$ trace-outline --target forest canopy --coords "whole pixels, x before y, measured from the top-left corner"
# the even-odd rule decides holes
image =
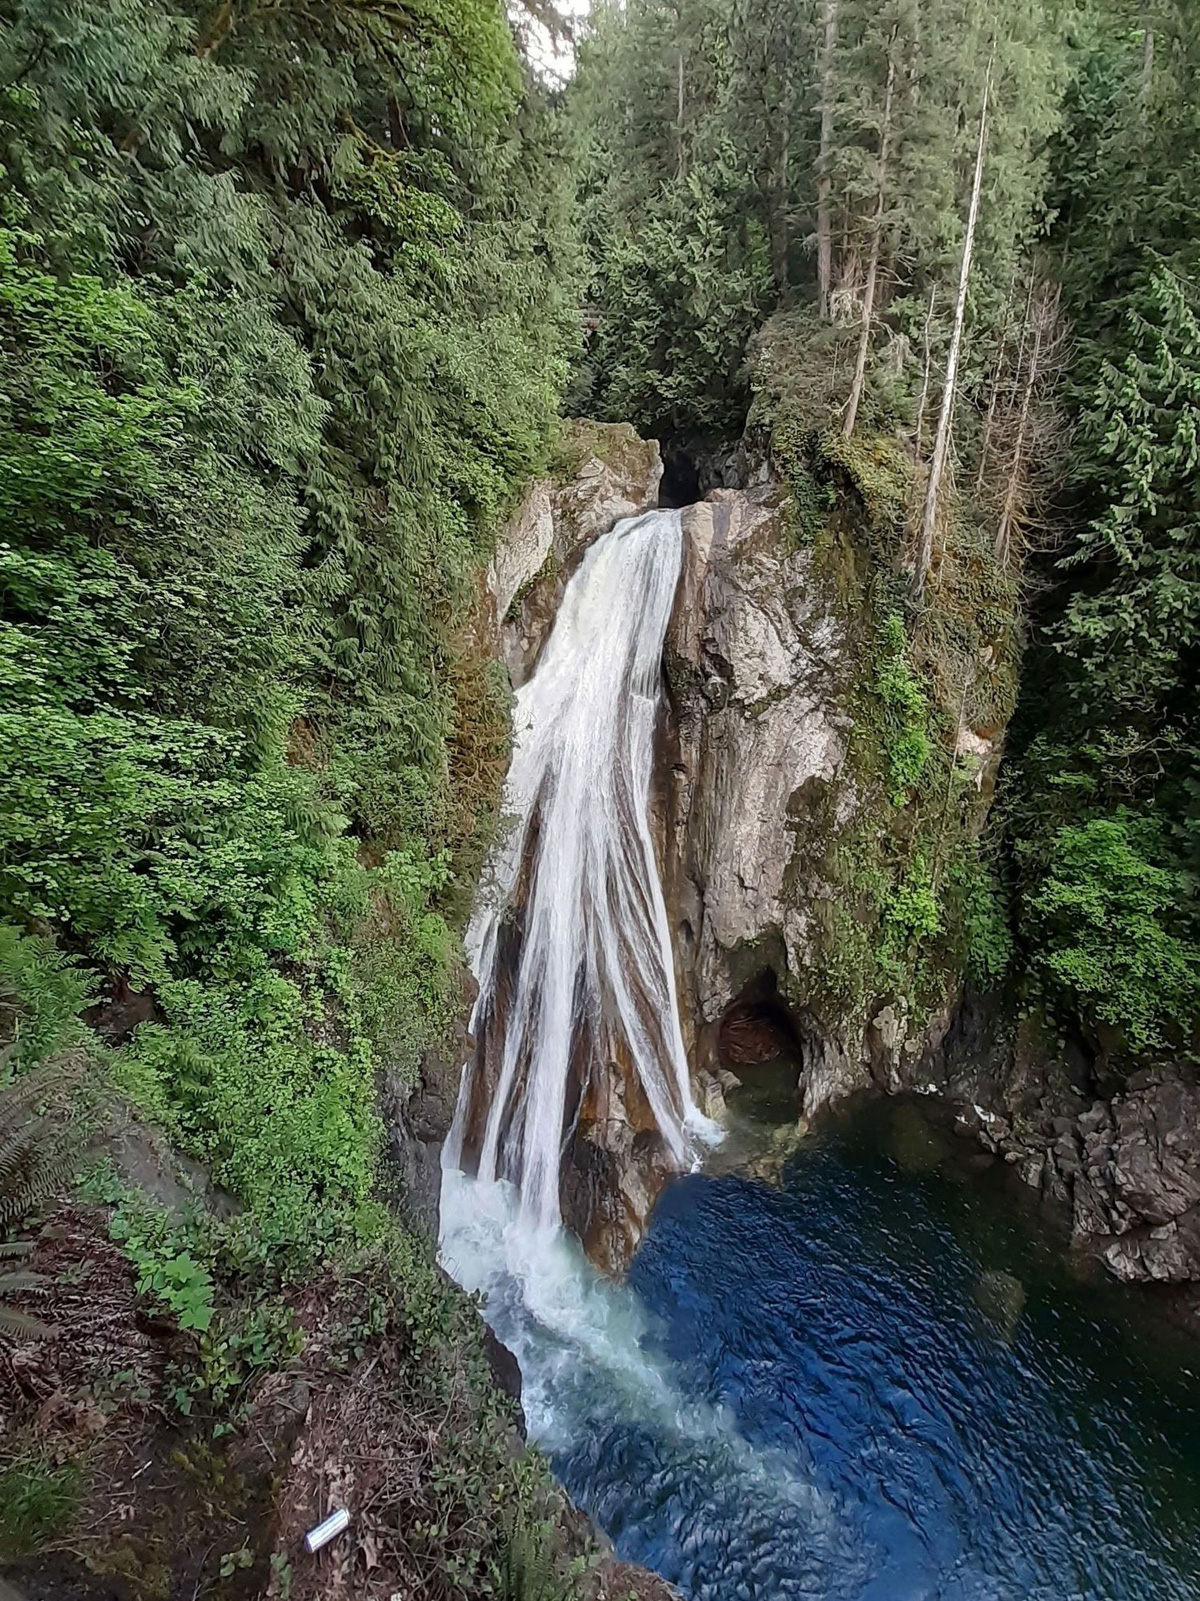
[[[1200,610],[1197,346],[1200,254],[1200,14],[1180,0],[929,0],[633,0],[594,7],[568,100],[579,131],[579,212],[590,265],[587,342],[570,400],[602,417],[625,417],[683,447],[710,453],[744,432],[754,447],[812,438],[894,437],[910,462],[906,548],[896,554],[914,584],[909,608],[917,629],[947,517],[1019,588],[1029,628],[1021,704],[1001,790],[1005,831],[999,866],[1013,903],[1018,987],[1063,1024],[1095,1032],[1116,1055],[1196,1048],[1200,1001],[1197,671]]]
[[[502,13],[488,0],[189,3],[185,0],[24,0],[0,5],[0,645],[4,690],[0,721],[0,903],[14,936],[3,948],[18,1043],[34,1036],[58,967],[37,980],[39,940],[51,933],[97,996],[152,995],[153,1007],[117,1057],[119,1078],[282,1239],[307,1234],[323,1206],[339,1216],[368,1197],[376,1139],[374,1070],[409,1073],[451,1008],[453,880],[494,802],[474,746],[503,740],[504,696],[454,640],[498,519],[546,456],[577,325],[576,253],[560,120],[522,62]]]

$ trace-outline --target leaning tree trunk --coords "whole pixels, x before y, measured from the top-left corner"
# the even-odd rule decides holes
[[[887,177],[895,74],[894,44],[896,35],[894,30],[889,50],[887,83],[879,153],[880,173],[874,227],[864,293],[862,320],[854,378],[843,424],[843,436],[848,440],[852,437],[863,392],[871,337],[886,200]]]
[[[837,38],[838,19],[837,0],[822,0],[823,39],[820,57],[819,75],[821,98],[820,138],[817,168],[817,240],[818,308],[821,317],[826,320],[830,316],[832,277],[832,235],[831,212],[832,179],[830,170],[833,136],[833,69]]]
[[[988,127],[988,117],[993,67],[989,61],[984,87],[972,191],[964,243],[954,321],[938,427],[924,505],[915,576],[915,592],[918,598],[922,595],[932,558],[940,490],[947,462],[974,244],[980,206]]]

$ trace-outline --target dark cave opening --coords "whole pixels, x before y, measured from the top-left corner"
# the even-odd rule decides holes
[[[699,466],[694,456],[688,451],[678,447],[668,446],[663,451],[664,468],[659,491],[659,507],[665,509],[678,509],[695,503],[702,498],[702,492]]]
[[[741,1069],[784,1060],[795,1062],[798,1074],[802,1061],[803,1041],[795,1020],[778,991],[777,976],[772,968],[763,968],[740,992],[725,1010],[718,1027],[717,1048],[722,1064],[738,1074]]]

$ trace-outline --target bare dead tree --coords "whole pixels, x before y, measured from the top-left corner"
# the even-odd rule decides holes
[[[1024,547],[1024,522],[1029,510],[1030,492],[1030,451],[1038,426],[1039,394],[1051,373],[1061,365],[1066,336],[1060,309],[1060,295],[1057,289],[1042,284],[1031,301],[1029,355],[1016,406],[1016,427],[995,543],[995,555],[1001,566],[1007,568]]]
[[[996,423],[996,417],[1001,390],[1006,373],[1012,304],[1016,281],[1015,270],[1007,296],[999,334],[988,407],[981,443],[980,458],[976,480],[975,489],[977,496],[982,492]],[[1032,295],[1033,277],[1031,273],[1028,294]],[[1028,304],[1026,310],[1026,323],[1028,320]]]
[[[941,410],[925,498],[917,556],[914,589],[918,598],[922,595],[932,559],[939,497],[948,455],[975,238],[980,208],[988,133],[990,100],[995,57],[989,61],[984,83],[974,174],[961,262],[959,285]]]

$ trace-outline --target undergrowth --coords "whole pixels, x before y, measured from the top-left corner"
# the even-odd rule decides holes
[[[35,1551],[67,1525],[79,1503],[79,1474],[72,1464],[57,1465],[35,1454],[26,1454],[0,1469],[0,1561],[14,1561]]]

